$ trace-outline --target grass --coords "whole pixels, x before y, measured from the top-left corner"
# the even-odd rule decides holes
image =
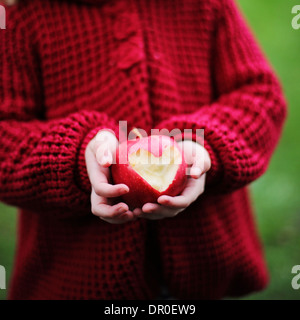
[[[264,176],[251,185],[252,196],[256,214],[258,228],[265,248],[266,257],[271,276],[271,282],[267,289],[259,293],[250,295],[242,299],[300,299],[300,290],[293,290],[291,286],[292,275],[291,270],[293,266],[300,263],[300,252],[299,248],[300,240],[300,209],[299,190],[300,172],[299,167],[300,149],[298,145],[300,138],[300,134],[298,122],[300,118],[300,97],[299,92],[300,62],[299,58],[300,46],[300,30],[294,30],[291,25],[292,15],[291,10],[294,5],[299,4],[294,0],[287,1],[283,0],[237,0],[263,50],[280,78],[289,104],[289,114],[280,143],[273,157],[268,170]],[[8,280],[11,274],[15,244],[16,230],[16,209],[0,204],[0,263],[6,267]],[[6,290],[0,290],[0,300],[6,298]]]
[[[291,25],[292,16],[291,12],[293,5],[300,4],[295,1],[269,0],[262,1],[256,0],[249,1],[245,0],[238,0],[238,3],[261,46],[276,72],[280,77],[289,106],[289,114],[280,143],[273,157],[267,173],[251,186],[253,202],[255,207],[258,227],[263,240],[267,261],[271,275],[271,281],[269,287],[262,292],[245,297],[244,299],[300,299],[300,290],[293,290],[291,286],[292,275],[291,270],[293,266],[300,263],[300,235],[298,231],[300,226],[300,203],[299,199],[300,183],[300,175],[299,166],[300,150],[298,144],[300,133],[298,129],[298,122],[300,118],[300,100],[298,90],[300,66],[299,54],[300,50],[300,30],[294,30]]]
[[[4,266],[6,270],[6,277],[7,283],[6,287],[8,287],[8,280],[10,280],[13,263],[13,259],[16,241],[16,225],[17,213],[15,208],[6,206],[0,202],[0,265]],[[0,290],[0,300],[5,299],[7,294],[7,290]]]

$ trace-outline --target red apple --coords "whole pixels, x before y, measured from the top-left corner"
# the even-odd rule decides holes
[[[167,136],[159,135],[155,135],[147,137],[141,137],[137,140],[129,140],[120,144],[116,154],[116,163],[111,166],[112,177],[115,184],[124,183],[129,187],[130,191],[123,198],[130,208],[141,208],[146,202],[155,203],[160,195],[166,195],[175,196],[181,193],[185,186],[187,178],[186,173],[187,166],[182,151],[174,139]]]

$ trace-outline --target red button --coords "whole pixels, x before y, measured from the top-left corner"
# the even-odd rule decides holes
[[[121,44],[118,50],[117,55],[118,62],[117,63],[118,68],[125,70],[130,68],[137,63],[138,63],[143,60],[145,56],[144,53],[144,47],[143,42],[141,38],[136,36],[136,37],[131,38],[125,43]]]
[[[117,40],[123,40],[136,33],[137,27],[137,16],[132,14],[126,13],[122,13],[117,16],[114,25],[114,35]]]

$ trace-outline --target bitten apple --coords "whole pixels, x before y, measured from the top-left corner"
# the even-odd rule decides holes
[[[154,135],[147,137],[140,137],[136,140],[129,140],[120,144],[116,154],[116,164],[111,165],[111,171],[113,180],[115,184],[123,183],[127,185],[130,190],[123,198],[130,208],[140,208],[146,203],[155,203],[161,195],[177,196],[185,187],[187,179],[186,172],[187,165],[184,159],[184,155],[174,139],[167,136],[159,135]]]

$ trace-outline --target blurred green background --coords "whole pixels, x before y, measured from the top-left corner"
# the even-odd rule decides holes
[[[300,290],[293,290],[291,286],[292,275],[291,270],[293,266],[300,264],[300,182],[300,172],[299,168],[300,150],[299,146],[300,136],[300,96],[299,92],[300,76],[300,30],[294,30],[291,25],[292,15],[291,10],[294,5],[300,4],[300,0],[236,0],[239,5],[263,50],[280,78],[289,104],[289,114],[280,143],[274,155],[267,173],[251,185],[252,196],[256,214],[258,227],[264,244],[267,262],[271,275],[271,281],[267,289],[262,292],[245,297],[242,299],[300,299]],[[6,267],[8,280],[10,278],[16,241],[16,209],[0,204],[0,264]],[[0,290],[0,300],[5,299],[7,290]]]

